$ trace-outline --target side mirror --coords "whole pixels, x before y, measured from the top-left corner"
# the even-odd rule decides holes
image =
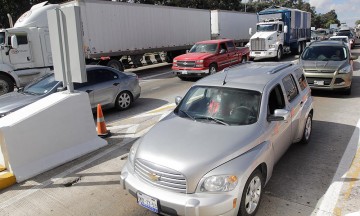
[[[288,26],[284,26],[284,33],[288,33]]]
[[[249,28],[249,35],[252,35],[252,28]]]
[[[295,59],[299,59],[300,55],[295,55],[294,57]]]
[[[219,53],[222,54],[226,53],[226,50],[225,49],[221,49]]]
[[[12,35],[11,38],[11,42],[12,48],[17,49],[18,48],[18,44],[16,35]]]
[[[350,58],[350,60],[357,60],[358,58],[358,56],[353,56],[353,54]]]
[[[274,115],[269,115],[267,118],[267,119],[269,122],[274,121],[287,121],[290,115],[290,112],[284,109],[276,109],[274,113]]]
[[[182,98],[181,96],[177,96],[175,99],[175,104],[177,105],[181,102]]]

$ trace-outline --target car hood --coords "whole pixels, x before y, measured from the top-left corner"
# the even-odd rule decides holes
[[[251,39],[260,38],[268,39],[270,36],[275,35],[276,35],[276,32],[274,31],[270,31],[272,32],[256,32],[251,38]]]
[[[203,122],[194,121],[190,119],[181,118],[172,113],[153,127],[143,138],[137,150],[136,158],[145,160],[148,162],[175,170],[183,174],[187,180],[188,192],[194,192],[198,183],[204,175],[213,169],[242,154],[253,148],[259,144],[259,140],[253,139],[254,138],[260,137],[261,129],[255,124],[244,126],[228,126]]]
[[[212,53],[186,53],[188,54],[184,54],[176,57],[174,60],[182,61],[197,60],[202,60],[209,57],[216,55]]]
[[[43,96],[39,95],[32,95],[24,94],[16,92],[13,92],[5,94],[1,96],[0,97],[0,115],[3,114],[10,113],[8,112],[13,112],[21,108],[38,100]]]
[[[317,71],[321,72],[322,71],[334,71],[334,72],[348,65],[348,63],[346,60],[342,61],[316,61],[300,60],[299,62],[305,71]]]

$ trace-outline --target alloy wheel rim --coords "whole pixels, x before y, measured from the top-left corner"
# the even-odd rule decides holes
[[[246,191],[245,202],[246,213],[251,214],[256,210],[259,203],[262,190],[261,185],[261,181],[259,177],[257,176],[253,176],[255,177],[251,180],[249,185]]]
[[[119,96],[118,103],[121,108],[126,108],[130,105],[131,101],[130,95],[126,93],[123,93]]]
[[[310,136],[311,132],[311,119],[312,118],[308,117],[306,122],[305,131],[305,139],[308,140]]]
[[[214,74],[216,71],[215,67],[211,67],[210,72],[210,74]]]

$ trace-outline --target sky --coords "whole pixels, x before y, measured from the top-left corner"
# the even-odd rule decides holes
[[[333,9],[335,9],[335,13],[336,12],[341,23],[346,22],[349,27],[355,27],[355,22],[356,20],[360,20],[360,0],[305,0],[305,1],[310,3],[310,5],[315,7],[317,13],[321,13],[323,14],[328,12]]]

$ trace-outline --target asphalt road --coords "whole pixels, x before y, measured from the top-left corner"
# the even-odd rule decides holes
[[[145,133],[151,125],[155,123],[171,109],[176,95],[183,96],[187,89],[194,83],[182,81],[170,73],[170,66],[164,66],[159,68],[136,71],[140,78],[140,84],[142,88],[142,95],[130,110],[119,112],[112,109],[104,111],[105,119],[114,135],[106,140],[111,144],[102,149],[59,167],[1,192],[0,197],[0,215],[132,215],[137,216],[156,215],[136,205],[136,199],[122,190],[119,184],[121,168],[126,160],[126,154],[134,140]],[[312,141],[307,145],[293,145],[276,165],[271,180],[265,188],[265,193],[257,215],[261,216],[276,215],[309,215],[317,213],[317,207],[330,185],[337,170],[338,166],[357,124],[360,117],[360,60],[356,60],[355,65],[355,72],[353,82],[353,92],[349,97],[340,93],[313,91],[315,106]],[[360,47],[353,50],[355,55],[360,55]],[[284,61],[293,61],[294,57],[285,57]]]

